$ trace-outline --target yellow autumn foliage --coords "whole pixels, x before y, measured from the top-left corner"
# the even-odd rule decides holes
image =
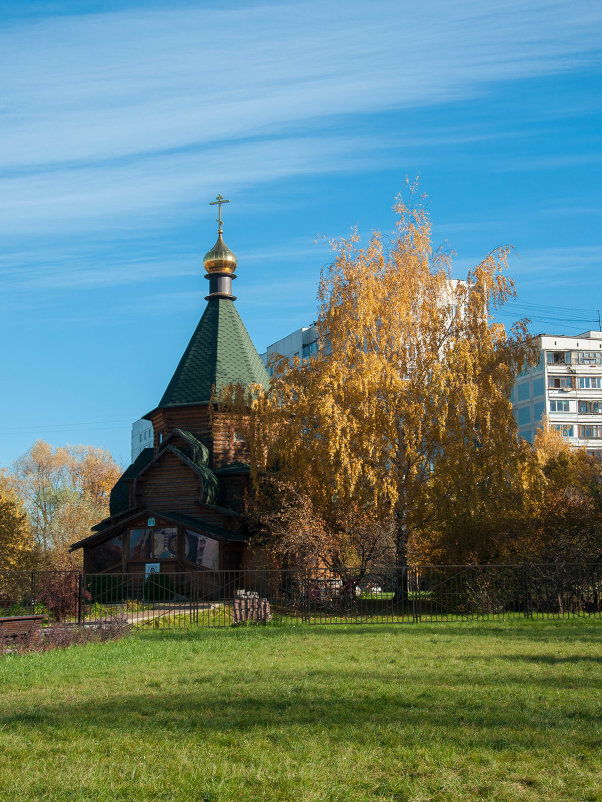
[[[323,271],[318,290],[320,350],[309,362],[276,360],[270,390],[230,388],[221,401],[246,428],[253,475],[274,474],[310,497],[316,515],[333,527],[351,510],[362,511],[375,522],[394,521],[396,562],[404,565],[409,558],[423,560],[444,552],[463,525],[477,526],[479,516],[502,515],[504,505],[518,505],[534,479],[532,449],[519,440],[509,397],[515,376],[536,358],[523,320],[509,330],[491,320],[494,310],[516,294],[506,273],[508,248],[495,249],[469,271],[463,282],[452,281],[450,255],[433,249],[429,216],[411,194],[408,202],[397,200],[397,232],[389,239],[376,232],[364,248],[357,232],[333,244],[335,260]]]

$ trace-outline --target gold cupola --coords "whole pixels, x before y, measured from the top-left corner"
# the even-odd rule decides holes
[[[203,262],[206,273],[205,278],[209,279],[210,294],[205,298],[209,300],[223,298],[231,300],[237,299],[232,294],[232,280],[236,278],[237,259],[235,255],[226,245],[223,239],[223,225],[221,215],[221,205],[229,202],[220,193],[211,205],[218,205],[218,238],[214,246],[204,257]]]
[[[207,274],[218,273],[234,274],[237,266],[237,259],[235,255],[226,245],[223,239],[221,229],[218,233],[218,238],[212,249],[204,256],[203,263]]]

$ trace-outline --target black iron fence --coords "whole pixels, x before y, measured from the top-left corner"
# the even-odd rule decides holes
[[[602,564],[528,564],[516,565],[429,566],[325,569],[202,571],[175,573],[88,574],[75,572],[0,572],[0,616],[42,614],[51,622],[91,625],[113,618],[125,618],[136,627],[222,627],[249,621],[324,624],[428,622],[521,617],[548,618],[602,616]]]

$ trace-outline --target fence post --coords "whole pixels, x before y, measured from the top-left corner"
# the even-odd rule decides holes
[[[311,622],[311,595],[310,591],[309,570],[307,567],[305,570],[305,582],[306,606],[306,617],[305,623],[310,624]]]
[[[78,626],[82,626],[82,607],[83,591],[82,593],[83,576],[81,572],[78,572],[77,576],[78,578]]]
[[[35,614],[35,586],[36,572],[32,570],[31,575],[30,600],[31,614]]]
[[[525,617],[529,617],[530,615],[529,597],[530,591],[530,576],[529,565],[525,562],[523,565],[523,578],[524,600],[524,613]]]

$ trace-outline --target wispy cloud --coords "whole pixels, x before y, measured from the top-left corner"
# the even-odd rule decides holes
[[[332,136],[320,138],[284,138],[241,143],[237,145],[156,155],[150,165],[143,159],[116,165],[73,166],[0,179],[0,226],[7,234],[24,233],[33,229],[37,232],[54,232],[59,224],[69,230],[115,228],[131,229],[132,225],[156,226],[167,213],[173,214],[193,199],[212,196],[215,186],[225,186],[231,192],[253,185],[316,173],[333,173],[348,168],[351,158],[356,169],[377,166],[384,158],[365,137]]]
[[[589,269],[593,278],[591,290],[598,290],[600,265],[602,261],[602,245],[540,248],[513,251],[510,264],[514,274],[523,285],[546,284],[554,283],[554,285],[570,284],[575,281],[575,274],[586,275]]]
[[[453,4],[437,0],[412,5],[380,0],[370,4],[305,2],[218,9],[180,7],[47,17],[9,23],[0,38],[2,56],[0,182],[0,218],[9,232],[104,225],[122,219],[153,227],[159,215],[208,192],[217,184],[235,188],[317,172],[360,169],[378,159],[370,135],[354,135],[349,116],[440,103],[480,93],[492,82],[569,70],[598,60],[602,7],[597,4],[548,0],[501,0],[490,7],[479,0],[465,0]],[[300,131],[314,127],[314,136],[300,136]]]

